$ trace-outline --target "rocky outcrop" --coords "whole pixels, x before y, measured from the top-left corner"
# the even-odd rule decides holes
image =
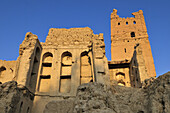
[[[167,73],[159,77],[148,85],[147,87],[143,88],[135,88],[118,86],[116,85],[109,87],[99,83],[92,83],[81,85],[78,89],[77,96],[75,102],[75,104],[74,113],[82,113],[80,112],[89,113],[169,113],[170,111],[170,72]]]
[[[50,102],[46,105],[43,113],[72,113],[73,112],[74,104],[74,100],[72,99],[64,99],[66,100],[62,100],[54,101]]]
[[[19,103],[21,96],[18,89],[17,88],[17,83],[13,81],[9,81],[11,82],[7,82],[5,83],[0,85],[0,109],[1,113],[15,113],[15,112],[17,108],[17,104]]]
[[[54,101],[50,102],[45,106],[44,113],[83,113],[81,112],[88,113],[169,113],[170,111],[170,72],[167,73],[159,77],[152,82],[150,80],[149,85],[143,88],[139,88],[125,87],[116,85],[110,86],[104,85],[100,83],[90,83],[81,85],[78,89],[76,98]],[[19,113],[16,111],[18,111],[20,107],[20,103],[23,97],[26,98],[33,100],[33,95],[31,95],[25,87],[19,87],[15,81],[11,81],[0,85],[0,112],[3,113]],[[22,112],[20,113],[24,113],[26,112]]]
[[[18,86],[16,81],[10,81],[3,84],[0,84],[0,113],[26,113],[21,110],[25,108],[21,108],[20,103],[22,103],[23,99],[23,98],[27,99],[27,102],[29,102],[29,100],[33,100],[34,96],[35,95],[31,94],[27,88],[22,86]]]

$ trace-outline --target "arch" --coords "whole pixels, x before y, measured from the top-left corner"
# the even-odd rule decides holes
[[[43,54],[42,61],[41,69],[40,73],[40,77],[39,80],[40,78],[39,83],[39,92],[49,92],[50,88],[50,82],[52,71],[52,66],[53,54],[51,52],[47,52]]]
[[[32,70],[29,83],[29,86],[34,89],[36,84],[37,78],[39,67],[40,59],[40,55],[41,53],[39,47],[37,47],[35,51],[35,54],[33,63]]]
[[[72,54],[71,53],[67,51],[68,52],[64,52],[61,57],[61,61],[62,60],[61,62],[64,64],[62,65],[71,65],[72,63]]]
[[[119,72],[115,74],[117,75],[115,76],[120,75],[125,76],[125,73],[121,72]]]
[[[0,76],[1,78],[3,74],[4,76],[4,74],[6,70],[7,69],[3,66],[1,66],[0,69]]]
[[[71,73],[72,69],[72,55],[71,53],[67,51],[68,52],[64,52],[61,56],[61,67],[60,82],[59,91],[62,93],[69,93],[71,89],[71,75],[72,71]]]
[[[118,83],[118,85],[123,86],[125,86],[125,82],[123,80],[119,80]]]
[[[135,32],[131,32],[131,37],[135,37]]]
[[[85,52],[82,52],[80,58],[81,58],[80,63],[80,84],[86,83],[93,82],[92,74],[91,69],[91,60],[89,56],[87,51],[83,51]]]
[[[44,54],[43,57],[43,62],[50,62],[51,63],[52,62],[53,54],[49,52],[48,52]]]
[[[116,73],[116,79],[118,80],[125,79],[125,73],[121,72],[117,72],[119,73]]]

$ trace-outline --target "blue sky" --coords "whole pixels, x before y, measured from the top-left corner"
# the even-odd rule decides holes
[[[93,30],[95,34],[104,33],[104,36],[106,48],[106,55],[109,61],[111,60],[110,47],[110,14],[114,8],[118,10],[118,15],[121,17],[130,17],[132,12],[135,12],[141,9],[143,10],[148,32],[155,64],[157,76],[162,74],[170,70],[170,8],[170,0],[0,0],[0,47],[0,59],[5,60],[16,60],[19,55],[19,46],[24,39],[26,32],[31,32],[37,35],[40,41],[44,42],[48,33],[49,28],[61,28],[84,27],[89,27]]]

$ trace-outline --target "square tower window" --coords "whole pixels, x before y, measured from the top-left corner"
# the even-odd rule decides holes
[[[135,32],[131,32],[131,37],[135,37]]]

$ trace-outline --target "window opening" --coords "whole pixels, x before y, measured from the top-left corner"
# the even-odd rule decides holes
[[[116,73],[116,78],[117,80],[121,80],[125,79],[125,73],[121,72],[117,72],[119,73]]]
[[[4,74],[6,70],[6,69],[3,65],[0,69],[0,76],[1,78],[3,74],[4,76]]]
[[[125,82],[123,80],[119,80],[118,83],[118,85],[123,86],[125,86]]]
[[[120,25],[120,22],[117,24]]]
[[[48,52],[43,55],[42,64],[40,75],[39,86],[39,92],[49,92],[50,88],[50,82],[52,70],[52,66],[53,54],[49,52]]]
[[[131,37],[135,37],[135,32],[131,32]]]
[[[27,109],[27,113],[29,113],[29,106]]]
[[[126,48],[124,48],[125,54],[126,52]]]
[[[136,24],[136,21],[133,21],[134,24]]]
[[[128,25],[128,22],[126,22],[126,25]]]
[[[81,63],[80,67],[81,65],[80,70],[80,84],[86,83],[93,82],[93,79],[91,69],[91,60],[88,54],[88,52],[84,51],[86,52],[81,53]]]
[[[66,52],[62,54],[61,59],[61,67],[60,82],[59,91],[62,93],[69,93],[71,89],[71,78],[72,64],[72,54],[70,52]]]

